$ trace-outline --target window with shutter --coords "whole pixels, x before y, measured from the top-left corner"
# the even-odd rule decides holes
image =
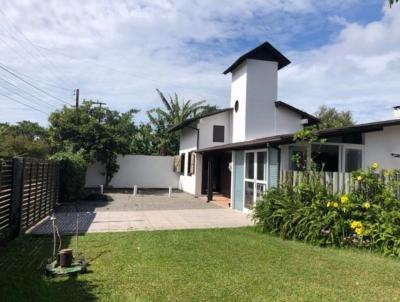
[[[193,152],[189,152],[188,157],[188,175],[192,175],[195,174],[195,153]]]

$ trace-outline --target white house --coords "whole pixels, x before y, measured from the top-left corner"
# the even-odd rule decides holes
[[[278,101],[278,72],[291,62],[270,44],[266,42],[237,59],[224,73],[232,76],[230,107],[213,113],[190,119],[173,127],[170,131],[181,131],[180,143],[181,171],[179,186],[182,190],[197,196],[207,195],[209,200],[213,198],[213,194],[220,194],[231,200],[230,204],[232,208],[242,211],[252,208],[258,196],[269,187],[277,185],[280,170],[292,170],[297,168],[292,159],[294,154],[305,160],[311,157],[327,171],[349,172],[379,161],[381,168],[400,168],[400,117],[400,107],[395,107],[396,119],[335,129],[319,130],[319,136],[326,139],[326,143],[307,146],[293,142],[293,134],[305,126],[318,124],[319,120],[315,117],[282,101]]]

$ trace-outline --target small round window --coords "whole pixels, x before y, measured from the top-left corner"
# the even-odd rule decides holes
[[[237,99],[234,106],[235,112],[238,112],[239,107],[239,103]]]

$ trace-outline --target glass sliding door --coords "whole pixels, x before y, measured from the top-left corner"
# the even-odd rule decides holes
[[[253,207],[254,203],[254,182],[245,181],[245,194],[244,205],[245,209],[249,209],[250,211]]]
[[[247,151],[245,154],[244,189],[244,208],[250,210],[254,207],[257,199],[262,196],[265,191],[267,187],[268,172],[268,164],[267,166],[268,157],[267,150],[262,150],[258,151]]]

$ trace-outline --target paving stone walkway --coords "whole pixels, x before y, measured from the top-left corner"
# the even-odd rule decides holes
[[[185,229],[214,228],[239,227],[252,225],[251,219],[246,214],[222,207],[213,203],[206,203],[202,200],[197,199],[185,193],[174,193],[172,199],[163,194],[148,196],[140,196],[134,197],[129,194],[112,194],[113,201],[105,204],[88,202],[78,204],[78,211],[77,213],[75,207],[65,206],[58,209],[55,214],[57,226],[62,234],[70,234],[76,232],[76,222],[78,218],[79,233],[106,232],[112,232],[136,230],[162,230]],[[51,220],[47,218],[29,231],[33,234],[52,234],[52,229]]]

